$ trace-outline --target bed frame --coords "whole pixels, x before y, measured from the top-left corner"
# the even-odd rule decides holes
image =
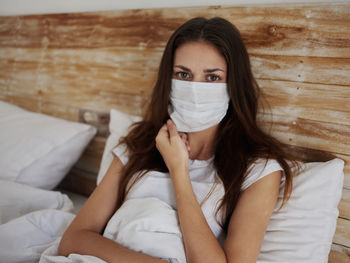
[[[335,263],[350,262],[350,66],[350,3],[327,3],[323,4],[299,4],[195,7],[128,10],[101,12],[0,17],[0,99],[16,104],[27,109],[75,121],[87,122],[98,127],[99,132],[89,145],[81,158],[60,186],[87,195],[93,191],[108,131],[109,109],[114,108],[140,116],[148,103],[163,49],[171,33],[187,19],[197,16],[221,16],[231,21],[240,29],[249,52],[254,73],[271,108],[272,115],[261,112],[260,119],[264,121],[262,125],[283,142],[295,146],[295,150],[303,153],[304,159],[310,161],[322,161],[336,156],[346,161],[344,186],[336,232],[328,262]]]

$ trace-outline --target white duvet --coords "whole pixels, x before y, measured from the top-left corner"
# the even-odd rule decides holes
[[[0,262],[8,263],[17,262],[23,262],[27,263],[34,262],[38,262],[41,254],[47,247],[51,246],[56,239],[64,232],[74,217],[74,214],[70,213],[73,209],[73,203],[68,196],[57,191],[53,191],[45,190],[9,181],[0,180]]]
[[[71,254],[67,257],[59,256],[57,252],[58,245],[64,232],[74,218],[75,214],[71,213],[73,206],[72,202],[66,195],[56,191],[44,190],[12,182],[0,180],[0,262],[12,263],[29,263],[33,262],[48,263],[76,263],[80,262],[95,263],[103,263],[103,260],[93,256],[75,254]],[[156,198],[128,199],[108,222],[103,236],[113,240],[124,246],[137,251],[176,263],[186,262],[185,254],[180,230],[176,213],[168,204]]]
[[[176,213],[168,204],[156,198],[141,198],[139,199],[129,199],[119,208],[109,221],[103,234],[103,236],[113,240],[124,246],[133,250],[166,260],[173,263],[186,263],[185,253],[180,230]],[[67,257],[61,256],[57,256],[58,240],[43,252],[39,263],[78,263],[82,262],[93,263],[101,263],[106,262],[96,257],[85,255],[71,254]]]

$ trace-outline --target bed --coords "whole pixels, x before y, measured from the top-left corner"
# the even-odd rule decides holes
[[[36,167],[27,174],[36,174],[35,179],[32,175],[17,177],[24,179],[21,183],[36,189],[46,190],[52,203],[13,213],[5,220],[18,219],[21,215],[45,209],[52,209],[68,222],[80,208],[96,186],[97,179],[104,173],[110,159],[110,150],[115,140],[125,133],[128,125],[142,114],[148,101],[163,48],[172,31],[191,16],[221,16],[233,22],[241,31],[251,57],[254,73],[267,99],[260,105],[267,110],[260,112],[263,127],[284,142],[294,146],[304,160],[311,162],[324,162],[337,158],[345,161],[344,172],[341,189],[340,201],[337,205],[338,213],[327,262],[350,262],[350,174],[349,170],[350,150],[350,73],[350,7],[349,3],[325,3],[321,4],[302,4],[227,6],[208,6],[176,9],[170,8],[81,13],[0,17],[0,69],[0,101],[34,113],[39,113],[76,124],[81,127],[74,131],[85,132],[74,154],[66,158],[70,161],[60,171],[60,176],[52,175],[47,183],[39,179],[48,175],[38,175]],[[43,146],[42,151],[73,137],[73,132],[61,141]],[[17,135],[21,137],[19,126],[11,126],[9,130],[18,130]],[[56,228],[56,233],[62,233],[64,224]],[[41,251],[54,240],[53,236],[45,244]],[[32,151],[37,141],[26,148]],[[4,152],[2,157],[14,158]],[[3,165],[10,163],[3,158]],[[2,110],[3,117],[9,116]],[[37,260],[39,255],[32,253]]]

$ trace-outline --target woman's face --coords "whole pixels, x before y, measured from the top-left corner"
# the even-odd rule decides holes
[[[226,81],[227,65],[225,59],[213,45],[207,43],[202,41],[192,42],[186,43],[177,48],[175,52],[174,57],[173,78],[175,79],[187,81],[206,82],[210,82],[225,83]]]

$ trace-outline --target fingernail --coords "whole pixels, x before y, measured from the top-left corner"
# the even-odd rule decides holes
[[[167,122],[168,124],[172,124],[172,123],[171,119],[168,119]]]

